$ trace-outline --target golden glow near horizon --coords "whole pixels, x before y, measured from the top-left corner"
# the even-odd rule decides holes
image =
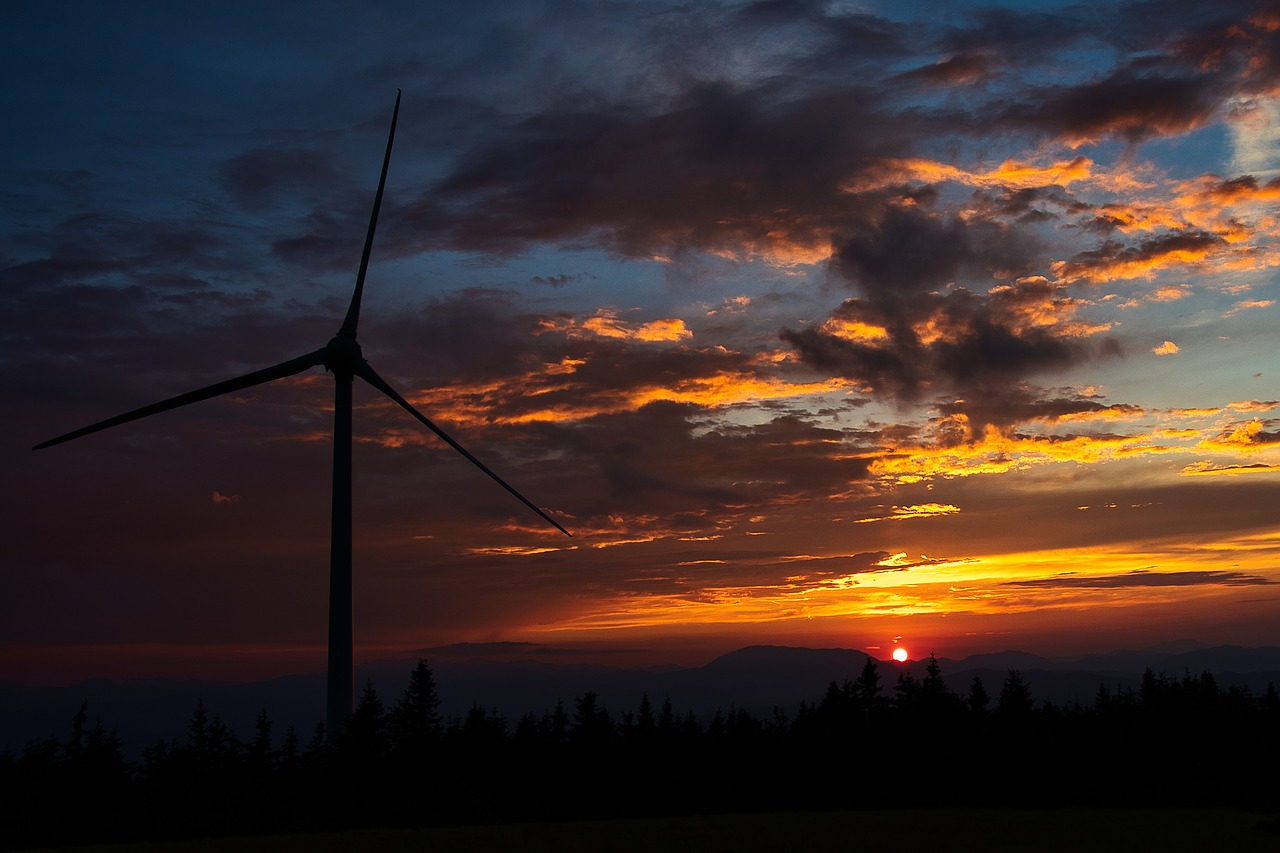
[[[845,625],[845,630],[872,633],[877,625],[912,616],[997,617],[1044,612],[1073,613],[1081,629],[1124,619],[1125,612],[1175,605],[1245,606],[1260,595],[1270,599],[1269,587],[1280,582],[1280,531],[1269,534],[1248,535],[1208,545],[1172,541],[1138,550],[1096,547],[978,556],[949,561],[922,560],[901,569],[883,568],[843,576],[795,573],[784,582],[690,586],[688,594],[673,592],[614,598],[557,619],[553,633],[590,634],[606,630],[672,628],[685,624],[749,627],[801,622]],[[534,636],[551,626],[528,627]]]

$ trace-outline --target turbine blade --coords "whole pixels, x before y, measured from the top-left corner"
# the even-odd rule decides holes
[[[559,531],[572,538],[572,534],[566,529],[481,462],[472,454],[408,402],[375,371],[366,361],[357,368],[357,373],[366,381],[398,404],[439,437],[510,493]]]
[[[355,339],[359,318],[360,308],[365,279],[389,166],[401,99],[401,90],[397,89],[397,94],[383,164],[358,271],[355,288],[348,310],[338,334]]]
[[[164,400],[99,422],[35,445],[32,450],[42,449],[151,415],[177,408],[206,399],[286,377],[324,363],[325,350],[319,350],[283,363]]]

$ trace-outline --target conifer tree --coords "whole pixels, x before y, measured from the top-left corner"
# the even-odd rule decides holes
[[[637,727],[641,733],[646,735],[652,732],[656,724],[652,705],[646,692],[642,694],[638,712]]]
[[[398,704],[392,709],[388,721],[388,731],[395,750],[401,757],[414,761],[420,761],[429,753],[441,735],[440,700],[433,675],[425,659],[420,659],[411,674],[408,686]]]
[[[598,703],[598,695],[590,690],[576,699],[572,734],[572,738],[578,742],[597,743],[609,737],[614,731],[608,711]]]
[[[865,712],[877,710],[882,704],[881,687],[880,678],[875,660],[868,656],[860,674],[853,684],[854,696],[860,708]]]
[[[343,738],[345,750],[351,754],[366,760],[375,761],[381,758],[387,750],[386,736],[387,720],[385,707],[370,681],[366,686],[352,714],[348,719]]]
[[[981,714],[985,713],[990,702],[990,698],[980,677],[975,675],[970,684],[967,700],[967,705],[970,711],[975,714]]]
[[[1016,717],[1024,717],[1030,714],[1034,708],[1029,687],[1023,679],[1020,671],[1013,669],[1008,673],[997,702],[997,712],[1003,716]]]

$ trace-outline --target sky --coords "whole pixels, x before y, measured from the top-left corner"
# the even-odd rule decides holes
[[[693,665],[755,643],[955,657],[1012,649],[1062,657],[1183,640],[1249,646],[1280,644],[1280,305],[1280,6],[1273,2],[583,2],[31,3],[7,5],[0,93],[0,331],[4,552],[0,582],[0,681],[56,684],[92,677],[262,677],[324,668],[333,380],[319,369],[34,452],[31,446],[82,425],[318,349],[336,332],[350,298],[397,91],[404,97],[362,308],[360,338],[368,362],[418,408],[574,534],[558,533],[368,385],[355,387],[354,516],[356,660],[369,661],[467,643],[550,660]]]

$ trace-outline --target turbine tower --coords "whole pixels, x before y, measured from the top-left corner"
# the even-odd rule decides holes
[[[352,572],[352,392],[354,377],[359,377],[405,409],[412,416],[561,533],[572,535],[559,523],[496,474],[406,400],[367,363],[357,340],[357,328],[365,279],[392,152],[401,95],[398,89],[380,176],[351,301],[339,330],[322,348],[281,363],[115,416],[35,445],[35,451],[145,417],[296,374],[322,365],[335,379],[327,680],[326,733],[332,739],[353,709],[354,687]]]

